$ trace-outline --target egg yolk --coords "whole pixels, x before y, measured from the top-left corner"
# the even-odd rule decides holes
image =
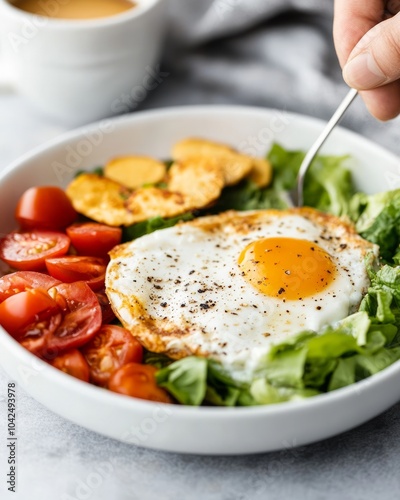
[[[259,239],[251,243],[240,253],[238,263],[244,277],[249,283],[261,292],[269,296],[290,300],[299,300],[322,292],[335,278],[336,269],[331,257],[327,252],[313,242],[299,239],[279,237]]]

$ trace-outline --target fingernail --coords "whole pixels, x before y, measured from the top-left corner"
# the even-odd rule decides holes
[[[376,87],[384,83],[388,80],[387,76],[381,70],[370,52],[363,52],[348,62],[343,69],[343,77],[349,86],[359,89],[368,89]]]

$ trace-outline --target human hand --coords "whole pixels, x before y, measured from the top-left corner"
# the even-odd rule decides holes
[[[400,0],[335,0],[334,31],[334,39],[336,51],[343,70],[343,77],[348,85],[359,90],[370,113],[377,118],[385,121],[393,118],[400,114],[400,14],[396,15],[400,10]]]

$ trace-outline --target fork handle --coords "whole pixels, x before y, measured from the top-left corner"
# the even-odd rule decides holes
[[[297,179],[297,193],[298,201],[297,205],[300,207],[303,206],[303,199],[304,179],[310,165],[335,126],[337,125],[347,109],[356,97],[359,92],[355,89],[351,88],[319,136],[307,153],[300,167]]]

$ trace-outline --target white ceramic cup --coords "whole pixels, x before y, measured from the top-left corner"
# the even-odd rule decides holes
[[[0,14],[2,42],[2,59],[0,69],[3,79],[7,78],[10,85],[46,114],[71,125],[82,124],[133,109],[145,98],[148,91],[156,87],[161,81],[158,64],[165,28],[165,0],[136,0],[137,6],[129,11],[109,17],[89,20],[64,20],[34,15],[13,7],[12,0],[0,0]],[[42,4],[50,11],[70,0],[42,0]]]

